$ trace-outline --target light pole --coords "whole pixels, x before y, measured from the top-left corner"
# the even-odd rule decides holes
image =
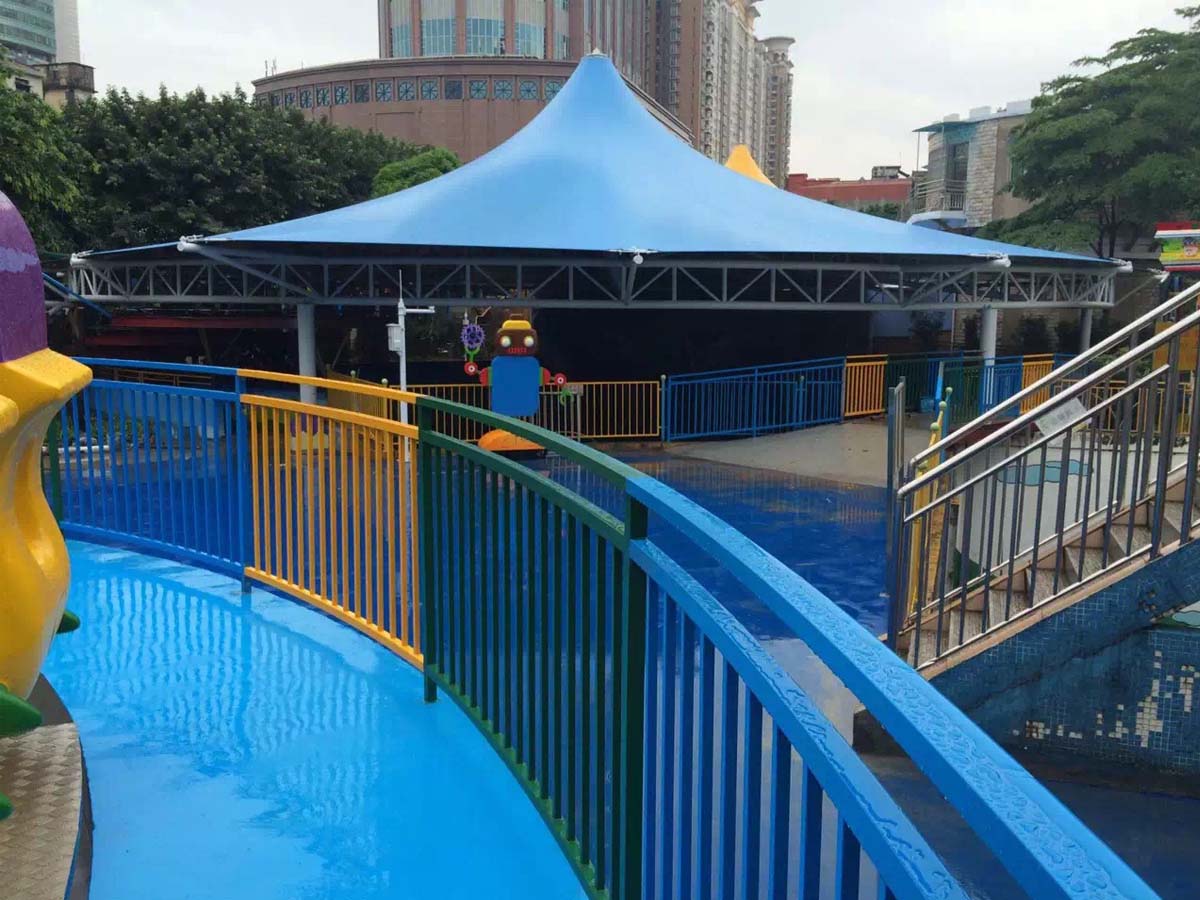
[[[397,321],[388,325],[388,349],[398,355],[399,379],[399,390],[406,391],[408,387],[406,343],[406,316],[412,314],[431,314],[435,311],[433,307],[415,308],[406,308],[402,296],[397,301]],[[408,415],[407,404],[401,403],[401,422],[408,424]]]

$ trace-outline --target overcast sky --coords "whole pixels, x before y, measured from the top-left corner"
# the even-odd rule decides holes
[[[1035,96],[1041,83],[1069,70],[1072,60],[1097,53],[1142,27],[1180,28],[1173,10],[1182,0],[906,0],[762,0],[759,35],[787,34],[794,37],[795,88],[791,170],[817,176],[862,177],[873,164],[898,163],[909,169],[916,160],[915,128],[954,112]],[[153,93],[161,83],[178,92],[200,85],[211,91],[229,90],[263,74],[265,60],[276,59],[279,69],[377,56],[375,0],[83,0],[79,0],[84,61],[96,67],[98,83]]]

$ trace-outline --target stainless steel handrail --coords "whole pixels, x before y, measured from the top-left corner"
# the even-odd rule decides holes
[[[1004,410],[1010,409],[1061,380],[1106,353],[1160,318],[1173,312],[1200,296],[1199,282],[1129,324],[1094,346],[1087,352],[1076,357],[1011,397],[998,406],[942,438],[938,443],[917,453],[910,461],[913,467],[935,453],[943,452],[954,435],[961,431],[978,428],[989,423]],[[970,450],[977,451],[993,445],[1001,439],[999,431],[973,446]],[[1012,421],[1027,424],[1040,410],[1036,408]],[[959,454],[947,462],[965,457]],[[939,465],[939,470],[944,474],[944,470]],[[1131,346],[1130,353],[1137,348]],[[908,490],[906,485],[901,491]]]
[[[1076,382],[1065,390],[1053,396],[1046,402],[1012,420],[988,437],[940,463],[900,488],[898,494],[902,497],[944,476],[949,471],[1023,429],[1045,415],[1047,411],[1076,397],[1145,356],[1147,352],[1167,343],[1190,328],[1200,324],[1200,311],[1196,311],[1144,342],[1131,348],[1122,356]],[[1045,390],[1044,379],[1011,398],[997,409],[1011,407],[1022,398],[1039,390]],[[943,439],[923,453],[918,453],[913,459],[911,465],[915,466],[947,442]],[[1188,289],[1189,299],[1200,292],[1200,283]],[[967,426],[986,421],[988,417],[984,416]],[[1146,321],[1152,321],[1165,312],[1158,312]],[[1064,374],[1064,369],[1058,369],[1059,378]]]

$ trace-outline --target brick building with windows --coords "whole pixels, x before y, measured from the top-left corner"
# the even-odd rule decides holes
[[[257,100],[350,127],[372,130],[410,142],[448,147],[466,162],[497,146],[530,121],[570,77],[578,60],[596,48],[607,55],[651,112],[684,139],[713,158],[723,160],[734,144],[747,143],[773,181],[782,186],[787,173],[792,87],[789,38],[758,39],[754,34],[755,0],[378,0],[380,59],[330,65],[274,74],[254,82]]]

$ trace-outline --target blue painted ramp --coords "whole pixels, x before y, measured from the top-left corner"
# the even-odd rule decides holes
[[[420,675],[370,640],[295,602],[260,591],[244,596],[233,579],[171,561],[71,541],[73,576],[70,605],[84,621],[80,631],[56,643],[45,671],[79,722],[91,783],[96,826],[92,900],[337,900],[495,898],[570,900],[584,895],[555,842],[499,758],[452,702],[422,703]]]

